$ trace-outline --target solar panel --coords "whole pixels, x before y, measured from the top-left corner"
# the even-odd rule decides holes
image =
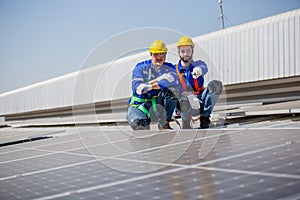
[[[0,147],[0,199],[300,199],[300,147],[299,122],[290,122],[294,126],[279,128],[272,128],[274,122],[264,122],[263,127],[252,122],[252,127],[248,124],[230,128],[199,130],[178,130],[163,132],[155,130],[147,131],[131,131],[128,126],[102,127],[79,127],[78,129],[65,127],[49,129],[37,128],[32,128],[33,135],[45,135],[52,136],[51,138],[6,146]],[[1,141],[7,141],[7,133],[16,129],[6,128],[0,130]],[[27,135],[28,129],[18,129],[14,139]]]

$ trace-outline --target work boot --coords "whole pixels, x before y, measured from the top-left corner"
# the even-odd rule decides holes
[[[205,129],[209,128],[210,122],[210,121],[209,117],[204,116],[200,116],[200,129]]]
[[[192,129],[191,124],[190,126],[190,121],[182,121],[182,129]]]
[[[159,124],[158,125],[158,129],[161,130],[173,130],[172,126],[171,128],[170,126],[170,122],[168,121],[166,121],[163,126]]]

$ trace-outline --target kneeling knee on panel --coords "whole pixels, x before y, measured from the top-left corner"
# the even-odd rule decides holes
[[[210,92],[215,94],[220,95],[222,93],[223,87],[222,82],[217,80],[213,80],[209,82],[208,86],[207,86]]]
[[[181,97],[179,101],[179,105],[178,103],[177,108],[178,109],[182,112],[187,112],[189,110],[190,106],[190,104],[187,98],[185,97]]]
[[[133,120],[130,124],[131,128],[134,130],[149,130],[150,128],[150,124],[149,120],[145,119],[137,119]]]

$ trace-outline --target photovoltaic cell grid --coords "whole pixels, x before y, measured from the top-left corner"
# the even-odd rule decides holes
[[[295,122],[293,127],[269,128],[255,128],[255,124],[249,129],[249,124],[234,128],[199,130],[186,130],[166,132],[151,131],[147,132],[133,132],[127,127],[120,128],[112,127],[92,128],[81,128],[78,135],[74,129],[67,128],[53,129],[14,129],[8,128],[0,130],[0,136],[5,138],[6,143],[8,132],[17,130],[21,138],[30,131],[33,136],[49,135],[54,137],[46,139],[0,147],[0,199],[300,199],[300,133],[299,122]],[[207,155],[203,154],[203,147],[208,144],[211,148]],[[17,133],[13,139],[19,139]],[[174,162],[169,162],[169,160],[174,158]]]

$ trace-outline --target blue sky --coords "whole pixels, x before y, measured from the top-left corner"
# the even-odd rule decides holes
[[[157,27],[166,28],[181,32],[192,37],[215,31],[221,28],[220,15],[218,0],[153,0],[149,1],[135,0],[111,0],[107,1],[101,0],[0,0],[0,93],[8,91],[76,71],[93,48],[113,35],[136,28],[151,27]],[[225,26],[229,27],[292,10],[300,8],[300,0],[223,0],[223,7],[225,18]]]

